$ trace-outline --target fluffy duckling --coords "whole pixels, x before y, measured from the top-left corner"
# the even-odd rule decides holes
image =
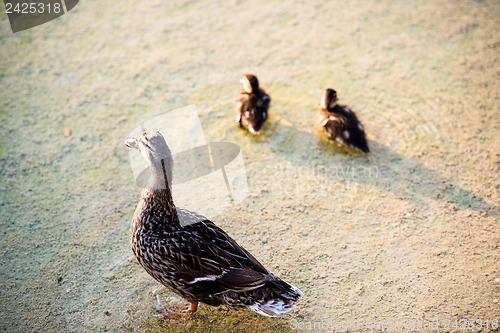
[[[240,82],[242,85],[242,90],[239,96],[237,106],[237,112],[236,121],[242,126],[246,127],[253,134],[259,134],[261,129],[268,117],[268,110],[271,99],[269,95],[261,88],[259,86],[258,78],[254,75],[249,73],[244,75]]]
[[[326,89],[322,97],[320,105],[320,112],[319,121],[329,138],[343,145],[356,149],[365,153],[369,153],[369,149],[365,134],[364,129],[353,111],[347,106],[337,104],[338,99],[336,91],[332,89]]]
[[[186,318],[196,311],[199,302],[214,306],[224,305],[234,308],[248,308],[262,315],[275,316],[290,311],[301,296],[300,290],[277,277],[264,267],[259,261],[221,229],[204,217],[195,213],[175,207],[171,192],[173,161],[171,152],[162,135],[156,131],[150,131],[135,139],[129,139],[125,141],[127,147],[140,150],[150,166],[152,176],[146,188],[142,190],[140,199],[133,218],[130,230],[130,241],[133,252],[138,261],[151,276],[165,286],[190,302],[189,308],[181,312],[175,311],[161,311],[166,318]]]

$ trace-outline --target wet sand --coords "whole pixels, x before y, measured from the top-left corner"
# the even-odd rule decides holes
[[[404,2],[350,1],[344,5],[317,1],[310,4],[230,1],[220,5],[155,1],[140,3],[133,1],[85,1],[61,18],[30,30],[12,34],[5,14],[0,15],[0,196],[2,235],[0,275],[0,328],[7,332],[223,332],[279,332],[344,330],[355,322],[349,331],[377,331],[362,323],[425,324],[439,322],[440,329],[457,332],[454,322],[488,330],[474,321],[500,319],[499,220],[499,66],[498,1],[410,1]],[[138,196],[123,139],[138,124],[158,114],[195,103],[208,141],[226,141],[238,144],[244,156],[250,193],[243,203],[213,220],[272,270],[301,289],[305,296],[295,311],[273,320],[250,312],[202,306],[194,318],[181,324],[156,318],[153,290],[160,286],[131,258],[127,233]],[[364,156],[332,144],[316,127],[317,109],[322,90],[328,86],[337,89],[341,103],[351,105],[366,128],[372,153]],[[233,111],[241,75],[248,70],[255,73],[272,97],[269,122],[257,138],[235,127]],[[406,327],[406,331],[433,331],[431,326]],[[165,301],[176,302],[167,291],[160,293]],[[65,138],[64,129],[71,128],[71,135]]]

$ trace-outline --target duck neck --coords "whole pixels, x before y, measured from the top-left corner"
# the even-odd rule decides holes
[[[152,189],[157,190],[166,189],[171,194],[172,172],[172,162],[168,160],[162,159],[158,162],[152,163],[150,164],[151,176],[150,183],[148,187]]]
[[[147,188],[142,190],[141,194],[141,198],[147,205],[156,207],[160,212],[164,214],[167,219],[172,218],[177,216],[176,209],[175,205],[174,205],[171,193],[169,189],[155,189]]]
[[[142,191],[142,199],[147,201],[151,200],[151,203],[158,205],[158,209],[166,209],[165,213],[170,216],[176,216],[176,209],[173,201],[171,189],[172,177],[172,167],[168,161],[162,159],[160,163],[152,163],[150,167],[151,169],[151,177],[149,185]]]

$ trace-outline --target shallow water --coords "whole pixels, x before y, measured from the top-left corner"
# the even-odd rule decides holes
[[[308,4],[229,1],[221,5],[185,3],[85,1],[56,21],[12,35],[5,14],[0,20],[0,161],[2,246],[0,327],[7,332],[68,331],[209,331],[328,331],[364,321],[398,324],[439,322],[443,330],[452,321],[492,320],[500,318],[500,291],[498,211],[499,41],[497,18],[500,13],[499,1],[413,1],[401,2],[353,1],[341,4],[319,2]],[[203,306],[194,318],[182,324],[155,318],[153,290],[159,287],[132,259],[128,243],[128,228],[139,194],[122,140],[139,124],[157,115],[195,103],[207,141],[237,143],[244,158],[250,195],[240,204],[213,220],[278,275],[302,289],[305,296],[295,311],[279,319],[265,318],[251,312]],[[341,103],[351,105],[366,128],[372,153],[364,156],[330,143],[316,127],[317,109],[322,90],[329,86],[337,89]],[[233,111],[242,73],[254,71],[272,98],[269,122],[258,138],[235,127]],[[361,323],[350,331],[374,331]],[[64,128],[71,128],[71,136],[64,137]],[[165,301],[173,295],[159,291]]]

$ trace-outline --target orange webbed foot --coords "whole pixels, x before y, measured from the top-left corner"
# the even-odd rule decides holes
[[[158,311],[160,315],[161,315],[165,318],[170,319],[184,320],[188,318],[195,312],[196,312],[198,306],[198,302],[190,302],[189,308],[185,308],[181,305],[177,305],[176,304],[175,309],[165,310]]]

